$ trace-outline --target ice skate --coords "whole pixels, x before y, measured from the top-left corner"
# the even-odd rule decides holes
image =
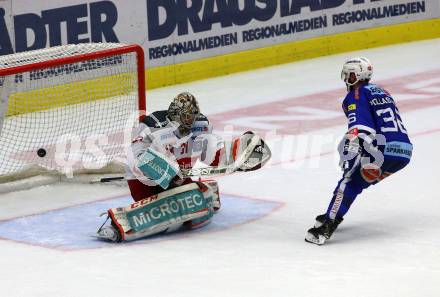
[[[326,219],[326,214],[320,214],[322,215],[318,215],[315,219],[315,223],[314,227],[317,228],[321,227],[325,221]],[[339,218],[339,223],[337,224],[340,224],[343,220],[343,218],[341,218],[340,220]]]
[[[121,240],[121,237],[119,233],[112,225],[108,225],[101,228],[97,231],[96,237],[103,240],[117,242]]]
[[[305,240],[306,242],[313,243],[319,245],[323,245],[332,235],[342,221],[342,219],[338,219],[334,220],[330,219],[326,219],[325,215],[320,215],[316,217],[315,227],[309,229],[306,235]],[[317,228],[316,225],[320,225]]]

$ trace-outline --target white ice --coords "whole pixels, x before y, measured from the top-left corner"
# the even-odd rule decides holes
[[[66,252],[0,239],[0,296],[20,297],[31,296],[57,297],[100,296],[217,296],[221,297],[266,296],[440,296],[440,198],[438,194],[440,155],[440,124],[438,120],[440,109],[438,105],[402,113],[406,126],[410,132],[415,149],[413,159],[409,167],[361,194],[328,245],[319,247],[304,242],[305,231],[312,226],[315,216],[325,210],[331,197],[331,193],[341,173],[337,168],[334,154],[306,158],[302,164],[289,163],[270,166],[254,173],[244,173],[218,178],[221,190],[225,193],[281,202],[284,206],[259,220],[217,232],[207,232],[146,244]],[[197,95],[204,113],[208,115],[299,96],[338,89],[343,91],[344,86],[339,77],[341,65],[347,57],[361,55],[368,56],[375,66],[374,80],[378,82],[406,75],[440,69],[440,39],[425,41],[329,56],[165,88],[147,92],[148,111],[166,108],[171,98],[180,91],[187,90]],[[0,221],[109,197],[128,194],[128,188],[119,186],[60,184],[0,195]],[[345,131],[343,124],[308,133],[334,135],[336,139]],[[337,150],[332,142],[325,150]],[[275,153],[280,150],[273,141]],[[71,226],[71,232],[75,232],[75,226]]]

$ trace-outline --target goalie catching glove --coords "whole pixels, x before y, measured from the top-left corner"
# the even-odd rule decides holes
[[[267,163],[271,157],[271,152],[269,148],[265,143],[262,138],[250,131],[244,133],[240,138],[234,141],[234,148],[233,152],[234,160],[236,160],[243,156],[243,162],[238,164],[237,171],[253,171],[259,169]],[[236,152],[235,147],[238,147],[238,153]]]

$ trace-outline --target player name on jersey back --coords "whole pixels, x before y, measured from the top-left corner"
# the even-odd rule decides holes
[[[390,104],[394,104],[394,100],[391,97],[387,96],[388,97],[380,98],[375,98],[371,100],[370,101],[370,105],[376,106],[379,105]]]

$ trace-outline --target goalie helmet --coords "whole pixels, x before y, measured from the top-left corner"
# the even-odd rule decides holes
[[[179,128],[180,132],[184,134],[188,134],[192,125],[200,114],[200,109],[197,100],[194,95],[188,92],[182,92],[175,97],[171,103],[168,109],[168,117],[179,124]]]
[[[350,90],[350,87],[354,85],[360,81],[368,81],[371,79],[373,72],[373,68],[370,61],[364,57],[356,57],[348,60],[344,63],[341,74],[341,78],[345,83],[347,87],[347,90]],[[350,79],[351,73],[353,73],[356,79],[354,81]]]

